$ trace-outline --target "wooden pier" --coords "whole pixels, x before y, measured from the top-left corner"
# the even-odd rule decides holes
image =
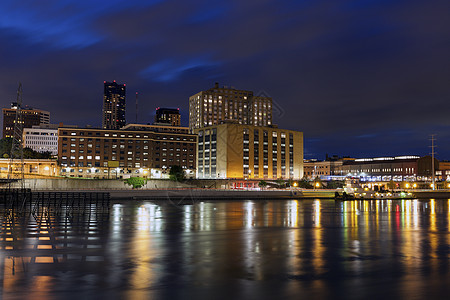
[[[58,211],[64,208],[73,210],[82,211],[92,207],[101,208],[109,208],[111,199],[109,192],[74,191],[32,191],[29,189],[0,189],[0,206],[6,209],[12,209],[20,211],[27,211],[34,212],[38,211],[42,208]]]

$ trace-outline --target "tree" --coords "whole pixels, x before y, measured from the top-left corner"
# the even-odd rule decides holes
[[[299,188],[312,189],[313,187],[307,179],[303,178],[299,181]]]
[[[4,138],[0,140],[0,153],[1,157],[6,158],[9,158],[9,155],[11,150],[12,142],[12,138]],[[5,153],[8,156],[6,157],[5,157]]]
[[[185,173],[182,167],[178,165],[177,165],[170,167],[169,175],[169,179],[175,181],[179,182],[185,180]]]
[[[132,177],[128,178],[124,181],[129,185],[130,185],[134,188],[139,188],[143,187],[146,183],[147,182],[145,178],[137,177]]]
[[[277,185],[278,183],[278,188],[282,188],[286,187],[286,183],[282,178],[278,178],[276,181]]]
[[[342,188],[344,186],[344,182],[342,181],[332,180],[327,183],[327,188],[329,189],[333,189]]]
[[[258,184],[258,186],[262,189],[263,189],[267,186],[267,182],[263,180],[261,180]]]
[[[322,188],[323,186],[322,182],[319,176],[317,176],[314,180],[314,187],[317,188]]]
[[[42,153],[35,151],[28,147],[27,147],[23,149],[23,154],[25,159],[49,159],[52,157],[51,153],[47,151]],[[4,158],[9,158],[10,153],[12,145],[12,138],[4,138],[0,140],[0,156]]]

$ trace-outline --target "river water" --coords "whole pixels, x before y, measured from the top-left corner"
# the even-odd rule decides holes
[[[9,299],[279,299],[287,298],[304,299],[442,299],[448,297],[450,290],[450,200],[431,200],[381,200],[336,202],[332,200],[216,201],[194,202],[178,205],[172,202],[131,201],[112,204],[109,209],[92,207],[84,212],[74,211],[64,207],[57,211],[41,210],[35,214],[18,215],[0,208],[1,233],[0,242],[0,298]]]

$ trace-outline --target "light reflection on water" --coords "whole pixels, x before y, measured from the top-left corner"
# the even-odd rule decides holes
[[[404,298],[443,297],[450,291],[450,200],[382,200],[337,202],[329,200],[219,201],[176,206],[170,204],[132,201],[113,205],[109,211],[94,209],[86,213],[71,214],[48,212],[26,217],[12,216],[0,209],[1,234],[0,239],[0,274],[3,299],[95,297],[126,298],[179,298],[194,297],[235,298],[275,298],[296,296],[346,299],[367,297]]]

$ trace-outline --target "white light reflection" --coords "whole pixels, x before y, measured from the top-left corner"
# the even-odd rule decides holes
[[[314,211],[314,227],[320,227],[320,216],[321,218],[320,212],[321,206],[320,201],[316,199],[315,201],[314,199],[314,205],[313,203]]]
[[[287,207],[288,211],[287,216],[287,226],[290,227],[298,227],[298,201],[296,200],[292,200],[292,201],[288,203]]]
[[[192,206],[188,205],[185,205],[184,208],[184,223],[185,231],[188,232],[192,230],[192,221],[191,214]]]
[[[122,213],[123,215],[122,205],[120,204],[114,204],[112,210],[112,220],[113,218],[112,229],[113,237],[116,238],[120,238],[120,234],[122,225]]]
[[[413,220],[414,228],[417,228],[418,226],[419,220],[418,222],[419,212],[418,200],[413,200],[412,207],[413,205]]]
[[[252,228],[254,225],[254,203],[252,202],[248,202],[244,204],[245,212],[244,227],[247,228]]]

